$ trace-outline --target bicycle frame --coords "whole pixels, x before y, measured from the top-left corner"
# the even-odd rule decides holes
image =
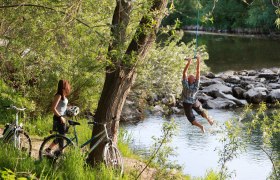
[[[20,144],[20,136],[18,136],[18,131],[22,129],[22,124],[18,125],[18,118],[19,120],[18,116],[19,112],[17,109],[16,116],[15,126],[14,139],[15,147]]]
[[[20,143],[20,136],[19,138],[18,133],[21,129],[22,131],[22,124],[20,124],[18,123],[19,119],[19,112],[22,111],[23,111],[27,108],[18,108],[15,106],[10,106],[6,108],[8,109],[12,109],[16,110],[16,113],[15,120],[12,124],[11,126],[3,136],[3,138],[4,140],[10,136],[8,135],[12,132],[14,132],[13,137],[14,135],[14,144],[16,148]]]
[[[104,129],[104,130],[99,133],[95,136],[88,140],[80,146],[81,150],[83,148],[95,140],[96,138],[100,137],[96,143],[94,143],[94,145],[90,148],[89,153],[93,151],[105,138],[107,141],[111,141],[111,139],[108,135],[108,130],[107,132],[106,124],[102,124]],[[72,141],[76,140],[75,141],[77,144],[78,146],[78,138],[75,126],[74,127],[74,137],[69,139]],[[67,145],[63,147],[64,149]]]

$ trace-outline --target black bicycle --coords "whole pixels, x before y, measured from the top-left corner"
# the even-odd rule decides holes
[[[58,134],[54,134],[49,136],[45,138],[39,149],[39,156],[40,160],[45,159],[51,159],[55,161],[62,158],[65,153],[71,149],[76,144],[78,144],[78,138],[76,130],[76,126],[81,124],[78,121],[68,120],[69,125],[74,127],[74,137],[70,138],[63,135]],[[99,138],[92,147],[87,151],[86,159],[90,153],[100,144],[105,141],[105,145],[103,149],[102,157],[106,166],[114,169],[118,171],[122,174],[123,172],[123,159],[121,154],[117,147],[113,144],[112,140],[108,135],[106,124],[99,123],[92,121],[87,124],[92,124],[98,126],[102,126],[103,130],[95,136],[88,140],[79,147],[83,149],[97,138]]]
[[[16,111],[15,120],[13,123],[7,123],[5,126],[3,133],[3,137],[1,138],[4,143],[8,143],[13,144],[13,146],[21,151],[27,153],[30,157],[32,148],[31,140],[28,134],[24,131],[22,122],[19,125],[19,112],[23,112],[26,108],[19,108],[15,106],[11,105],[13,106],[4,106],[5,109],[11,109]]]

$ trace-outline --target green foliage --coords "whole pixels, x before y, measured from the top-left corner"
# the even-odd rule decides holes
[[[280,8],[278,8],[275,12],[277,16],[277,20],[276,18],[275,23],[278,29],[280,29]]]
[[[173,24],[175,20],[179,19],[182,23],[182,27],[192,25],[196,25],[198,6],[201,8],[199,8],[200,14],[199,19],[200,25],[208,27],[214,27],[223,30],[230,30],[236,28],[259,28],[266,31],[269,29],[274,30],[279,26],[277,15],[277,12],[275,12],[276,7],[274,7],[270,1],[257,0],[248,2],[244,0],[210,0],[179,0],[174,2],[175,8],[171,14],[165,20],[164,25]]]
[[[0,79],[0,124],[10,123],[15,120],[14,114],[15,116],[15,111],[11,110],[6,110],[8,109],[3,108],[3,106],[7,106],[14,105],[18,107],[27,107],[27,110],[25,111],[30,111],[34,110],[35,106],[35,105],[34,101],[30,100],[28,100],[28,98],[23,97],[22,94],[19,93],[13,89],[8,86]]]
[[[94,0],[81,3],[78,1],[45,1],[38,3],[38,1],[20,1],[6,2],[0,5],[32,4],[41,6],[22,6],[14,8],[4,8],[0,10],[1,18],[0,40],[6,43],[0,45],[0,70],[1,78],[10,88],[26,98],[32,100],[36,110],[36,114],[44,113],[48,111],[53,97],[56,91],[57,85],[59,79],[68,79],[73,88],[70,98],[70,103],[77,104],[82,108],[95,108],[98,100],[104,77],[103,72],[103,68],[106,63],[105,56],[109,38],[109,28],[107,25],[93,28],[89,28],[88,26],[98,25],[93,22],[98,22],[103,25],[110,22],[109,18],[112,14],[105,10],[115,6],[107,1],[102,1],[100,6],[93,6]],[[82,24],[81,21],[86,23]]]
[[[230,172],[227,167],[228,162],[232,161],[232,160],[245,150],[245,142],[240,138],[242,138],[241,123],[236,120],[237,119],[233,119],[231,120],[230,120],[225,123],[225,127],[221,127],[223,134],[219,141],[222,143],[222,147],[223,148],[218,151],[219,157],[220,173],[219,171],[219,179],[232,179],[234,174],[234,172]]]
[[[24,126],[25,131],[27,131],[29,135],[34,135],[44,137],[49,135],[51,129],[52,131],[53,121],[53,117],[50,115],[47,116],[39,116],[35,119],[34,120],[30,119],[24,121]]]
[[[160,42],[150,50],[150,52],[146,59],[145,63],[140,66],[138,70],[138,77],[137,81],[134,86],[134,89],[143,91],[147,94],[151,95],[151,93],[165,94],[172,94],[179,95],[181,92],[181,83],[182,73],[186,63],[184,59],[186,57],[193,57],[195,48],[195,40],[186,44],[181,41],[183,36],[184,35],[182,31],[173,31],[169,28],[162,30],[162,35],[158,38],[162,38]],[[208,55],[206,52],[205,46],[200,46],[197,51],[202,55],[202,60],[208,59]],[[196,66],[192,65],[190,68],[190,73],[194,73]],[[202,71],[207,69],[205,64],[202,61]],[[169,35],[168,32],[173,32],[173,35]]]
[[[136,159],[140,159],[140,157],[136,154],[134,153],[132,149],[130,149],[129,144],[131,144],[132,140],[132,136],[128,133],[128,131],[121,128],[120,130],[119,128],[118,140],[119,138],[118,143],[118,148],[122,154],[122,156]]]
[[[65,157],[65,159],[57,164],[53,165],[46,161],[39,162],[23,154],[11,147],[3,145],[0,151],[0,167],[2,178],[5,176],[10,178],[13,177],[30,179],[34,179],[38,178],[43,179],[101,179],[128,179],[128,176],[121,177],[112,170],[106,168],[104,164],[100,164],[98,167],[93,168],[85,164],[85,162],[81,153],[78,149],[70,151]]]
[[[259,28],[263,28],[265,30],[276,28],[274,22],[276,18],[275,9],[271,4],[271,2],[269,1],[257,1],[251,5],[249,10],[248,11],[248,17],[246,21],[247,24],[251,27]]]
[[[279,147],[280,141],[280,113],[279,109],[275,109],[271,111],[268,111],[267,106],[265,103],[261,103],[257,110],[255,112],[251,107],[247,108],[246,113],[243,115],[251,120],[250,121],[246,126],[247,130],[247,138],[250,140],[253,134],[257,132],[261,132],[262,134],[263,140],[264,142],[260,147],[262,150],[267,156],[271,162],[273,167],[273,171],[270,178],[273,179],[279,179],[280,177],[280,145]],[[276,107],[279,107],[280,103],[277,103]]]

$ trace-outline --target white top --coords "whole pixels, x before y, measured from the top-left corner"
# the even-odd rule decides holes
[[[62,100],[61,98],[60,100],[56,108],[56,109],[59,113],[59,114],[63,116],[64,115],[66,114],[67,105],[68,103],[68,99],[66,97]]]

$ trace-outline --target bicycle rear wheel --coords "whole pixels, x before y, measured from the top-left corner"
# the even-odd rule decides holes
[[[31,140],[28,134],[25,132],[21,130],[16,132],[16,136],[13,132],[10,136],[9,134],[9,136],[5,142],[6,142],[13,145],[15,147],[21,151],[29,155],[29,156],[31,155],[32,147]]]
[[[115,170],[119,171],[121,175],[123,172],[123,159],[119,150],[113,144],[109,142],[104,146],[103,153],[103,159],[107,167],[110,167],[114,169]]]
[[[46,138],[45,138],[40,147],[39,152],[39,159],[41,160],[45,159],[49,159],[55,162],[63,158],[63,154],[67,153],[71,148],[69,147],[73,147],[74,143],[68,138],[65,136],[59,134],[55,134],[50,136],[49,136]]]

